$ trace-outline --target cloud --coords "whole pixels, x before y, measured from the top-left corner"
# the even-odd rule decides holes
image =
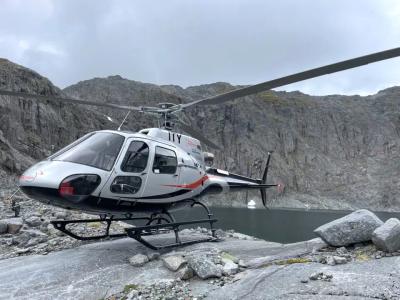
[[[121,0],[101,1],[89,0],[27,1],[2,0],[2,8],[0,12],[0,55],[16,62],[34,69],[51,79],[56,85],[64,87],[78,81],[98,76],[117,74],[130,79],[159,84],[177,84],[185,86],[224,81],[236,84],[251,84],[341,60],[400,46],[400,2],[393,0],[352,0],[321,1],[308,0],[254,1],[238,0],[139,1]],[[353,94],[358,93],[367,94],[392,85],[400,84],[400,59],[388,61],[315,79],[281,88],[285,90],[299,90],[313,94],[330,94],[334,93]]]

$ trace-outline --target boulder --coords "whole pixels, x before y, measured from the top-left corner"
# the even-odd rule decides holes
[[[2,221],[0,221],[0,234],[8,233],[7,232],[8,230],[7,229],[8,227],[6,222]]]
[[[181,266],[187,263],[187,260],[182,257],[184,256],[178,255],[171,255],[173,256],[168,256],[163,258],[164,265],[170,270],[174,272],[178,270]]]
[[[181,279],[182,280],[186,280],[190,279],[194,276],[194,272],[193,271],[190,267],[186,265],[177,272],[177,277]]]
[[[323,239],[328,245],[339,247],[371,240],[373,231],[384,223],[377,216],[369,211],[364,209],[361,209],[343,217],[321,226],[314,230],[314,233]]]
[[[337,256],[333,256],[333,258],[335,262],[335,264],[345,264],[347,263],[347,259],[345,257]]]
[[[239,270],[239,266],[231,260],[222,258],[223,266],[223,274],[226,275],[232,275],[236,274]]]
[[[151,252],[153,253],[148,253],[147,256],[150,261],[155,260],[156,260],[160,257],[160,253],[158,252]]]
[[[205,256],[194,256],[189,259],[189,260],[188,264],[198,276],[202,279],[204,279],[216,277],[218,278],[222,276],[222,271],[220,267],[214,264],[212,260]]]
[[[327,256],[326,259],[326,264],[333,266],[337,264],[336,263],[333,256]]]
[[[136,267],[140,267],[142,266],[149,261],[148,257],[145,255],[141,254],[137,254],[129,258],[129,263],[134,266]]]
[[[395,218],[389,218],[383,225],[379,227],[373,232],[372,237],[372,242],[376,245],[378,249],[388,252],[392,252],[396,251],[400,249],[400,221]]]
[[[7,229],[8,233],[14,234],[19,232],[23,225],[23,221],[22,218],[11,218],[3,220],[7,225]]]
[[[63,220],[67,218],[68,217],[68,213],[65,211],[59,211],[55,213],[55,218],[59,220]]]
[[[25,223],[32,227],[36,227],[40,225],[41,225],[42,222],[40,218],[36,216],[32,216],[30,217],[26,219],[25,218]]]

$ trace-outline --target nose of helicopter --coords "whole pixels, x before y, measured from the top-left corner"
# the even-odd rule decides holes
[[[86,193],[84,196],[97,193],[101,190],[102,186],[108,177],[108,172],[88,166],[69,162],[59,161],[55,161],[45,160],[34,165],[23,173],[19,179],[19,186],[23,192],[31,198],[49,204],[65,207],[72,207],[76,206],[75,204],[83,200],[82,190]]]

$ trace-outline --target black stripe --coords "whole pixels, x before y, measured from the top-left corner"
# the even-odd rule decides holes
[[[171,193],[158,195],[149,196],[145,197],[137,198],[134,198],[138,200],[143,199],[162,199],[167,198],[174,197],[182,195],[191,191],[192,190],[186,189],[182,189]]]

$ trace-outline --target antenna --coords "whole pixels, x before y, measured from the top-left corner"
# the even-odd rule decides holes
[[[122,126],[123,126],[124,123],[131,112],[132,111],[128,111],[128,112],[123,120],[119,126],[117,130],[120,131]]]

